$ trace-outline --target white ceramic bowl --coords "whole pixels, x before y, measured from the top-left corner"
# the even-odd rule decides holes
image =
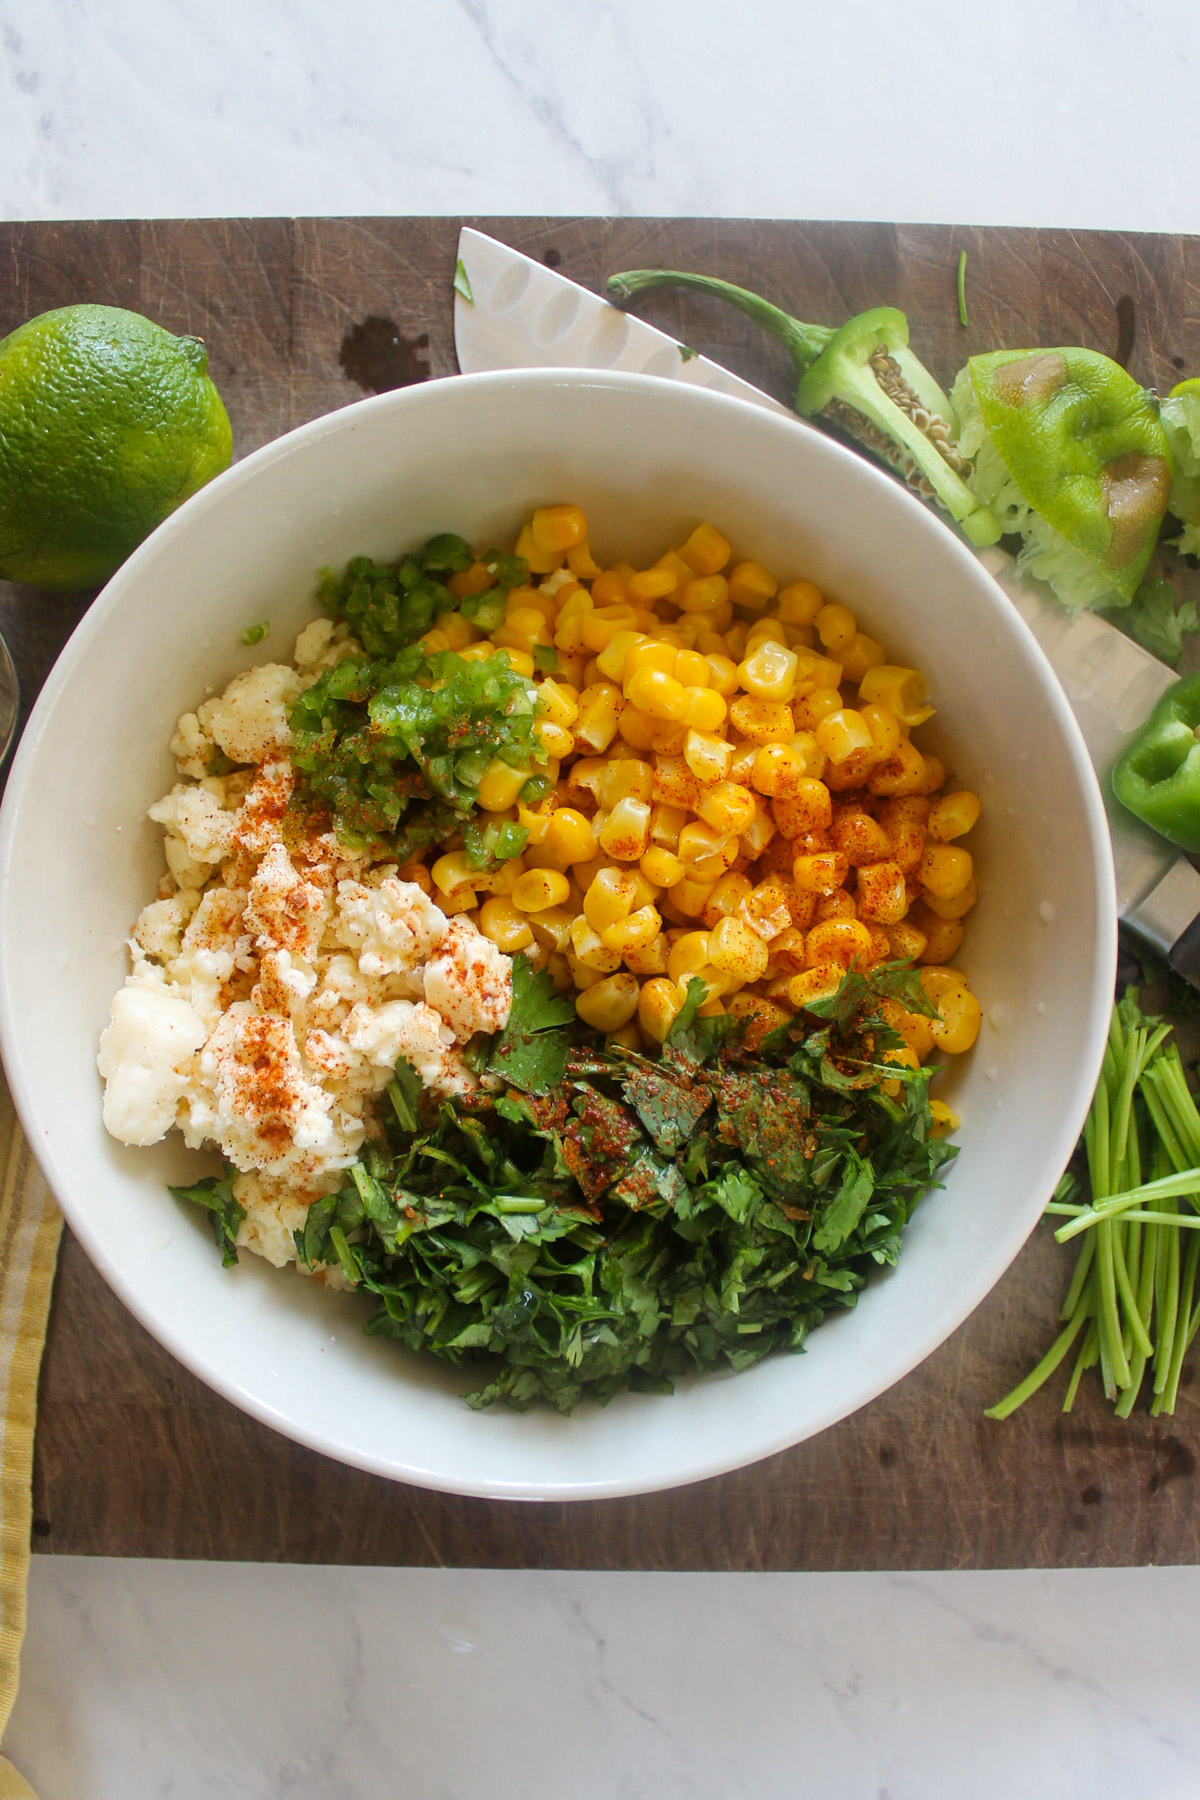
[[[1084,747],[1052,672],[1029,632],[972,554],[892,479],[817,433],[735,399],[635,375],[535,371],[456,378],[363,402],[308,425],[248,458],[185,505],[128,561],[87,614],[49,678],[20,745],[0,823],[3,935],[0,957],[0,1040],[22,1122],[65,1215],[103,1275],[145,1326],[201,1378],[254,1416],[326,1454],[391,1477],[461,1493],[528,1498],[585,1498],[657,1489],[737,1467],[805,1439],[875,1397],[931,1352],[976,1306],[1020,1249],[1071,1152],[1091,1097],[1104,1043],[1115,961],[1115,905],[1104,811]],[[482,541],[508,538],[531,505],[569,499],[585,507],[601,557],[652,557],[704,517],[786,579],[806,575],[849,604],[896,658],[926,670],[939,717],[928,735],[986,807],[973,841],[983,889],[962,956],[985,1012],[980,1041],[943,1088],[962,1115],[961,1152],[944,1187],[919,1205],[898,1267],[812,1336],[807,1353],[689,1382],[672,1398],[628,1395],[563,1419],[548,1411],[471,1413],[457,1397],[470,1381],[361,1332],[365,1306],[246,1255],[235,1272],[222,1269],[205,1224],[164,1192],[198,1164],[179,1144],[126,1150],[102,1130],[95,1044],[126,968],[124,939],[162,870],[161,835],[144,814],[176,777],[166,746],[177,715],[251,663],[288,654],[295,631],[312,615],[313,571],[361,552],[387,558],[445,529]],[[241,648],[239,630],[266,617],[272,624],[267,647]]]

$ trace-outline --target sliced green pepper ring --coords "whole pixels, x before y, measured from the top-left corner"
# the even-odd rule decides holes
[[[1124,806],[1160,834],[1186,851],[1200,852],[1200,710],[1200,670],[1174,683],[1161,697],[1141,731],[1120,757],[1112,773],[1113,792]]]

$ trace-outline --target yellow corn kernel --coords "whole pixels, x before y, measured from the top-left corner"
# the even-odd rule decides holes
[[[838,964],[845,970],[856,963],[861,967],[869,960],[872,948],[871,934],[867,926],[857,919],[837,917],[825,920],[813,926],[805,937],[805,958],[808,968]]]
[[[637,898],[637,890],[632,873],[607,864],[599,870],[585,892],[583,903],[583,916],[592,929],[599,933],[626,918],[634,908]]]
[[[659,668],[642,668],[634,671],[626,684],[625,692],[627,700],[652,719],[673,722],[682,720],[688,708],[687,690],[673,676]]]
[[[582,615],[581,634],[583,647],[595,656],[605,649],[617,631],[634,629],[634,608],[628,604],[601,606],[597,603],[591,611]],[[596,598],[594,585],[592,597]]]
[[[534,735],[537,740],[543,757],[551,757],[560,761],[573,754],[575,749],[575,739],[570,731],[547,720],[542,719],[535,722]]]
[[[565,955],[574,989],[584,991],[605,978],[605,974],[611,972],[611,963],[603,970],[596,969],[581,961],[574,951],[573,947],[569,947]],[[611,953],[603,953],[607,956],[611,957]]]
[[[711,687],[691,686],[684,689],[688,703],[682,722],[690,729],[706,733],[717,733],[726,720],[728,709],[726,700]]]
[[[946,1103],[938,1099],[930,1101],[930,1133],[936,1138],[943,1138],[960,1128],[961,1120]]]
[[[787,629],[776,617],[757,621],[750,626],[746,642],[747,656],[762,643],[769,642],[788,649]]]
[[[965,978],[959,971],[944,967],[924,967],[920,974],[921,982],[931,1002],[938,1010],[939,1020],[930,1024],[934,1041],[942,1049],[951,1054],[960,1054],[970,1049],[978,1036],[982,1016],[979,1002],[970,991]]]
[[[843,853],[831,850],[802,854],[794,859],[792,880],[802,892],[827,895],[842,887],[849,870],[848,860]]]
[[[713,652],[705,651],[704,655],[709,673],[709,685],[724,698],[729,699],[738,691],[739,683],[738,664],[722,650]]]
[[[694,791],[694,783],[710,784],[723,782],[729,771],[733,754],[732,747],[727,741],[711,732],[689,728],[684,739],[683,759],[690,774],[694,779],[693,788],[689,793],[689,803],[700,804],[700,795]]]
[[[643,906],[656,904],[663,890],[649,878],[638,862],[639,866],[628,871],[634,880],[636,892],[635,909]]]
[[[473,889],[483,884],[481,873],[471,867],[463,850],[447,852],[435,861],[431,870],[433,884],[441,894],[448,896],[463,889]]]
[[[628,948],[622,953],[625,965],[632,973],[642,976],[661,976],[666,974],[669,945],[665,932],[661,930],[642,948]]]
[[[886,662],[886,650],[879,642],[860,632],[856,632],[849,643],[841,646],[838,652],[842,662],[844,678],[849,682],[860,683],[871,668],[882,665]]]
[[[544,845],[564,868],[591,860],[598,852],[591,824],[583,814],[570,806],[555,809],[551,816]]]
[[[640,993],[640,984],[634,976],[626,972],[613,974],[591,986],[579,995],[576,1001],[576,1013],[587,1024],[600,1031],[613,1034],[629,1023],[637,1013]]]
[[[687,812],[684,807],[672,804],[659,804],[652,807],[650,826],[650,837],[653,845],[673,851],[677,850],[679,833],[687,818]]]
[[[529,871],[518,876],[511,893],[512,904],[523,913],[539,913],[553,907],[561,907],[569,896],[570,884],[565,874],[556,870],[538,869]]]
[[[560,668],[562,655],[586,655],[590,647],[584,641],[584,623],[587,615],[581,612],[573,612],[569,615],[560,617],[556,622],[553,634],[553,642],[560,655]]]
[[[820,610],[812,622],[822,645],[836,655],[851,643],[857,630],[857,622],[853,613],[846,607],[838,603],[827,603]]]
[[[709,959],[713,966],[742,984],[760,980],[766,970],[769,954],[766,943],[738,918],[726,914],[709,934]]]
[[[483,562],[476,561],[465,571],[456,572],[449,577],[446,584],[452,594],[459,600],[476,595],[495,585],[494,577]]]
[[[650,802],[653,784],[653,769],[650,763],[630,755],[619,759],[610,759],[606,764],[599,788],[599,804],[606,810],[611,810],[621,798],[630,797],[644,803]]]
[[[699,797],[699,784],[684,757],[661,754],[656,756],[653,795],[655,801],[673,806],[692,807]]]
[[[889,708],[876,703],[861,705],[858,710],[870,734],[878,762],[884,762],[895,754],[902,736],[899,720]]]
[[[908,897],[904,872],[897,863],[891,860],[882,860],[858,867],[856,889],[858,910],[863,919],[876,922],[885,926],[896,926],[905,916],[908,909]]]
[[[797,626],[812,626],[826,603],[822,591],[810,581],[801,580],[781,588],[777,598],[777,610],[779,618],[786,624]]]
[[[787,1009],[759,995],[742,993],[731,998],[727,1010],[729,1015],[741,1021],[745,1027],[743,1041],[745,1049],[752,1054],[756,1053],[767,1036],[787,1023],[791,1015]]]
[[[496,647],[487,640],[483,640],[467,646],[458,653],[462,659],[470,662],[487,660],[496,654]]]
[[[479,930],[506,954],[513,954],[532,945],[534,940],[528,919],[521,914],[508,896],[493,896],[485,900],[479,911],[478,922]]]
[[[593,580],[603,572],[592,556],[589,546],[586,541],[567,549],[567,566],[578,580]]]
[[[522,787],[530,778],[530,769],[526,766],[512,766],[497,759],[492,761],[482,778],[477,789],[477,802],[482,809],[489,812],[502,812],[515,805]]]
[[[791,926],[786,890],[782,881],[776,874],[767,877],[755,887],[739,909],[739,917],[765,944],[772,945],[781,934]]]
[[[702,924],[711,931],[725,916],[739,916],[741,908],[748,899],[752,891],[751,883],[743,873],[730,871],[719,878],[713,887],[702,912]]]
[[[818,1000],[826,998],[835,993],[840,985],[845,972],[840,964],[832,963],[809,968],[787,979],[785,990],[792,1006],[799,1010]]]
[[[557,953],[564,953],[571,943],[570,932],[575,914],[566,906],[554,906],[530,915],[528,921],[536,942]]]
[[[535,664],[532,655],[521,649],[508,647],[504,647],[496,653],[504,655],[511,670],[530,679],[535,675]]]
[[[960,790],[942,796],[935,802],[929,813],[927,828],[929,836],[939,842],[947,842],[969,832],[978,820],[981,809],[981,802],[978,795],[968,790]]]
[[[739,837],[752,825],[756,810],[754,795],[749,789],[727,780],[720,780],[705,788],[698,800],[695,810],[702,821],[721,837],[732,835]]]
[[[777,829],[763,801],[756,796],[755,815],[749,826],[741,834],[740,839],[742,854],[755,861],[768,847],[775,836]]]
[[[834,818],[832,832],[834,847],[845,852],[852,867],[864,866],[887,860],[890,854],[890,842],[885,829],[856,802],[840,804]]]
[[[806,778],[804,757],[793,744],[771,743],[761,747],[757,752],[751,774],[751,784],[757,792],[770,796],[786,797],[797,792]]]
[[[796,686],[797,653],[780,644],[767,640],[758,642],[739,667],[739,676],[743,687],[749,695],[765,701],[783,702],[790,699]]]
[[[529,650],[536,644],[549,645],[552,641],[552,633],[547,617],[547,608],[552,609],[552,602],[546,602],[545,607],[525,606],[512,609],[506,620],[506,628],[511,635],[506,639],[502,638],[500,630],[492,632],[492,641],[498,643],[508,642],[518,649]]]
[[[866,670],[859,685],[859,701],[885,705],[893,711],[902,723],[913,729],[932,715],[934,709],[928,703],[925,679],[918,670],[895,665],[883,664]]]
[[[796,728],[791,707],[781,700],[746,694],[738,696],[730,705],[730,722],[734,729],[757,746],[771,742],[791,742]]]
[[[684,544],[680,547],[679,556],[693,573],[703,576],[716,574],[726,566],[732,553],[730,544],[714,526],[706,522],[697,526]]]
[[[773,799],[771,811],[774,822],[784,837],[790,840],[810,833],[828,831],[832,822],[832,803],[829,789],[822,781],[806,776],[797,782],[794,793]]]
[[[580,508],[574,505],[562,504],[536,509],[530,522],[530,529],[534,544],[543,555],[569,551],[587,543],[587,519]]]
[[[733,568],[729,576],[729,596],[735,605],[740,605],[759,611],[777,594],[779,586],[777,579],[761,564],[751,559],[740,563]]]
[[[701,881],[688,872],[682,882],[672,889],[663,903],[664,917],[669,903],[681,917],[687,919],[700,917],[713,891],[716,878]]]
[[[962,943],[965,933],[962,921],[957,919],[945,920],[938,917],[921,901],[910,909],[908,919],[925,935],[926,943],[917,960],[922,964],[942,965],[956,954]]]
[[[495,870],[479,877],[480,885],[495,895],[510,896],[517,879],[526,871],[527,865],[523,855],[503,860]]]
[[[626,659],[630,651],[646,641],[645,634],[630,627],[619,627],[613,634],[608,643],[597,653],[596,662],[601,675],[607,680],[617,684],[622,684]]]
[[[662,977],[655,977],[643,983],[638,997],[637,1014],[639,1025],[649,1039],[660,1044],[664,1042],[675,1019],[682,1007],[684,999],[673,981]]]
[[[927,938],[907,916],[896,923],[885,927],[892,959],[918,961],[926,949]]]
[[[599,933],[589,922],[584,914],[579,914],[572,922],[570,929],[570,944],[576,959],[585,967],[604,975],[615,972],[620,966],[621,959],[619,954],[610,950],[604,945]]]
[[[957,895],[947,898],[936,895],[928,888],[923,889],[923,901],[928,910],[942,920],[960,920],[978,901],[978,885],[973,877]]]
[[[701,615],[713,622],[728,603],[728,584],[722,575],[714,573],[695,577],[688,581],[681,589],[676,597],[676,603],[685,615]]]
[[[692,930],[680,934],[670,948],[668,954],[668,974],[673,982],[680,985],[686,977],[701,969],[709,960],[709,933],[704,930]]]
[[[694,688],[705,689],[710,687],[712,672],[707,658],[697,650],[685,648],[677,652],[675,665],[671,671],[686,688]]]
[[[640,869],[647,879],[661,889],[670,889],[684,878],[685,870],[682,860],[671,850],[652,842],[640,860]]]
[[[893,754],[872,769],[867,780],[868,789],[872,794],[888,798],[910,797],[918,794],[925,781],[926,761],[922,754],[908,738],[902,736]]]
[[[568,691],[567,684],[548,676],[540,682],[537,692],[537,708],[539,717],[565,729],[571,728],[577,719],[579,710],[577,699],[572,697]]]
[[[626,704],[618,717],[618,735],[620,740],[636,751],[645,753],[653,750],[658,729],[662,722],[651,719],[632,705]]]
[[[815,922],[835,918],[857,918],[857,904],[855,898],[843,886],[817,898],[815,905]]]
[[[476,627],[459,613],[451,612],[439,615],[435,622],[435,627],[440,630],[447,640],[449,648],[457,652],[477,641],[480,635]]]
[[[616,734],[618,717],[624,703],[620,690],[610,682],[600,681],[584,688],[579,698],[578,716],[574,728],[575,740],[589,751],[598,752],[606,750]]]
[[[642,603],[650,603],[674,594],[679,584],[678,578],[674,571],[664,568],[652,568],[644,571],[640,571],[629,577],[627,585],[631,597]]]
[[[688,822],[682,829],[679,836],[678,853],[685,866],[689,868],[711,856],[722,854],[727,846],[730,834],[722,829],[712,827],[703,821],[696,819]]]
[[[605,854],[623,861],[638,860],[647,848],[649,837],[650,804],[625,794],[616,802],[597,832],[598,843]]]
[[[939,899],[952,900],[966,889],[973,877],[973,862],[969,852],[956,846],[941,844],[927,844],[915,872],[923,887]]]
[[[622,672],[618,678],[627,687],[631,678],[639,669],[648,668],[656,669],[668,675],[674,675],[680,652],[677,648],[654,637],[646,637],[631,647],[627,653]]]
[[[682,721],[648,720],[652,748],[656,753],[671,757],[680,756],[687,733],[687,725]]]
[[[645,905],[630,913],[628,917],[609,927],[600,933],[602,941],[607,948],[619,952],[623,958],[631,951],[643,950],[660,934],[662,925],[661,916],[652,905]]]
[[[828,713],[817,725],[814,734],[818,745],[834,765],[843,763],[854,753],[873,753],[874,747],[869,729],[859,713],[853,709],[843,708]]]

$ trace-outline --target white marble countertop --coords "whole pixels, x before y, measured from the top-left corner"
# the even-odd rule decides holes
[[[835,1795],[855,1800],[1191,1800],[1200,1792],[1196,1694],[1200,1680],[1200,1569],[998,1573],[682,1575],[342,1569],[37,1558],[23,1681],[5,1748],[45,1800],[504,1800],[798,1800]]]
[[[1005,0],[999,8],[945,0],[847,0],[827,7],[800,0],[497,0],[210,0],[201,8],[160,0],[6,0],[0,12],[0,217],[524,213],[763,216],[1200,230],[1200,14],[1191,0]]]
[[[1200,1571],[880,1575],[656,1576],[304,1569],[40,1559],[34,1559],[23,1685],[5,1747],[45,1800],[356,1800],[531,1796],[714,1797],[843,1793],[868,1800],[989,1800],[1007,1795],[1174,1800],[1200,1795]],[[1192,0],[1008,0],[998,9],[948,0],[853,0],[831,7],[776,0],[423,0],[215,0],[190,9],[166,0],[5,0],[0,10],[0,215],[3,219],[261,214],[607,213],[879,219],[1200,232],[1200,15]]]

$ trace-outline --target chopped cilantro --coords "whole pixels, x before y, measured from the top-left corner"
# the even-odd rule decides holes
[[[453,289],[458,294],[469,304],[474,304],[473,294],[468,276],[463,262],[461,258],[457,260],[453,282]]]
[[[270,625],[268,621],[263,621],[244,628],[238,635],[241,643],[246,646],[254,646],[264,641],[270,635]]]
[[[232,1179],[235,1171],[228,1166],[224,1178],[208,1177],[189,1187],[170,1186],[169,1191],[178,1199],[201,1207],[208,1211],[215,1240],[225,1266],[235,1266],[239,1260],[236,1243],[238,1230],[245,1217],[245,1210],[233,1196]]]
[[[682,1375],[718,1364],[740,1370],[775,1350],[797,1350],[829,1310],[853,1305],[872,1267],[894,1264],[910,1212],[955,1152],[929,1130],[928,1074],[888,1065],[900,1098],[883,1095],[876,1060],[890,1037],[877,1009],[882,1000],[918,1000],[915,975],[898,965],[847,978],[820,1020],[797,1018],[768,1053],[748,1058],[735,1037],[709,1037],[698,991],[660,1059],[607,1051],[578,1026],[572,1001],[517,956],[511,1019],[499,1038],[478,1040],[473,1065],[500,1077],[506,1089],[438,1109],[405,1062],[397,1065],[384,1144],[372,1144],[339,1193],[315,1202],[295,1242],[306,1265],[335,1265],[378,1306],[366,1329],[481,1372],[482,1384],[467,1397],[471,1405],[548,1403],[568,1413],[584,1395],[602,1402],[624,1387],[663,1393]]]
[[[677,346],[680,354],[681,360],[685,362],[694,358],[699,354],[696,350],[686,344],[680,343]]]

